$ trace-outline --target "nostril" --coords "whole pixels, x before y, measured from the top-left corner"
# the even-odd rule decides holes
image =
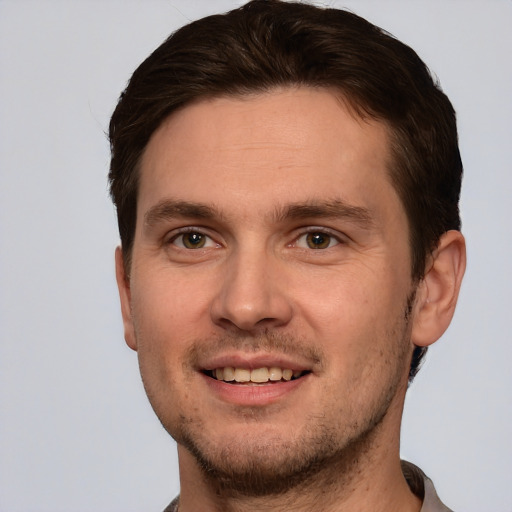
[[[263,324],[271,324],[275,322],[276,320],[276,318],[267,317],[260,320],[256,323],[256,325],[260,326]]]

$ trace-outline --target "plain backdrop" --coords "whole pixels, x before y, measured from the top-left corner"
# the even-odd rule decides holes
[[[0,510],[7,512],[126,512],[162,510],[179,489],[175,446],[153,415],[140,383],[136,357],[124,344],[114,276],[113,253],[118,240],[114,210],[109,200],[106,179],[110,157],[105,133],[111,112],[132,71],[170,32],[190,20],[242,4],[238,1],[0,0]],[[460,512],[512,512],[512,381],[510,368],[512,341],[510,332],[512,296],[512,138],[512,2],[508,0],[408,0],[398,1],[344,0],[325,4],[347,7],[383,27],[414,48],[436,74],[458,113],[465,176],[461,209],[468,246],[468,267],[455,319],[445,336],[433,347],[407,398],[402,437],[402,456],[420,465],[434,480],[439,493],[447,505]]]

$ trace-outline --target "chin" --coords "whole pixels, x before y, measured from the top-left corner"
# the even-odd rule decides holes
[[[281,435],[271,428],[263,428],[253,425],[257,432],[253,433],[247,430],[227,433],[222,436],[208,436],[206,425],[202,422],[183,421],[180,430],[171,434],[193,457],[205,478],[221,493],[226,496],[245,496],[260,497],[284,494],[297,486],[312,485],[321,480],[341,482],[340,475],[354,474],[355,467],[360,463],[362,454],[369,453],[372,442],[386,414],[385,410],[375,416],[361,429],[361,424],[345,427],[344,432],[313,421],[314,426],[292,433],[289,428]]]

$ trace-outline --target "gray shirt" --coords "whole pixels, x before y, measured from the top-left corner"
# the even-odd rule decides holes
[[[402,472],[412,492],[422,500],[423,504],[420,512],[453,512],[441,502],[436,492],[432,482],[423,472],[423,471],[413,464],[405,461],[401,461]],[[170,504],[163,512],[178,512],[179,495]]]
[[[424,474],[422,470],[413,464],[406,461],[401,461],[402,472],[412,492],[422,500],[423,504],[420,512],[454,512],[441,502],[437,494],[432,481]]]

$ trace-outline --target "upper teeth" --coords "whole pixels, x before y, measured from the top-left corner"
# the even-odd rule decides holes
[[[299,377],[302,372],[289,369],[284,369],[277,367],[264,367],[250,370],[250,369],[245,368],[222,367],[224,368],[218,368],[212,371],[213,376],[218,380],[230,381],[234,381],[242,383],[245,382],[264,383],[270,381],[278,381],[282,379],[288,381],[292,379],[292,377]]]

